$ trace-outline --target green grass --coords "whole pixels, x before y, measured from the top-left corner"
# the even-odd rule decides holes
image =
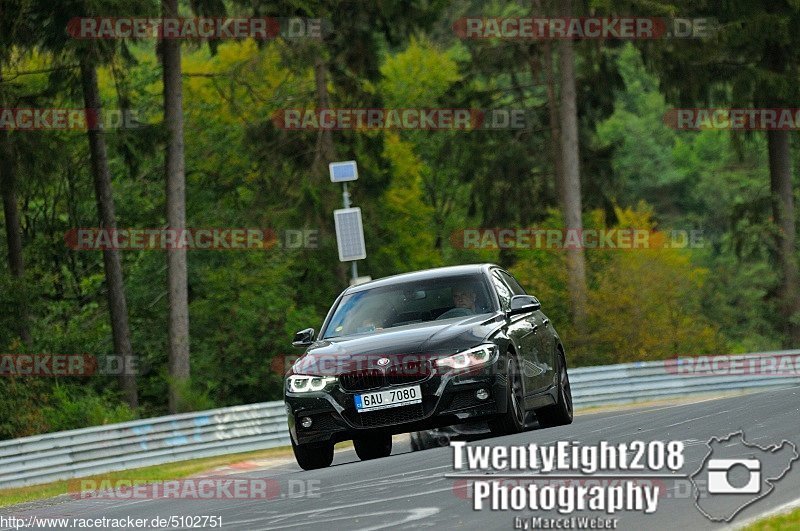
[[[791,512],[786,514],[778,515],[759,521],[747,527],[745,531],[769,531],[794,530],[800,529],[800,507]]]
[[[178,479],[184,478],[206,472],[212,469],[250,460],[273,458],[294,457],[290,446],[284,446],[270,449],[183,461],[83,477],[77,479],[102,481],[133,480],[138,483]],[[76,479],[59,481],[38,485],[6,489],[0,489],[0,507],[8,506],[26,502],[50,498],[71,493],[70,484]],[[336,445],[336,449],[342,449],[352,447],[352,442],[346,441]]]

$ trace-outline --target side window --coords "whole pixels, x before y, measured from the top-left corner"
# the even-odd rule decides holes
[[[501,279],[495,271],[491,276],[493,284],[498,295],[500,301],[501,309],[504,311],[508,310],[510,306],[510,300],[512,295],[509,289]]]
[[[498,273],[500,276],[510,288],[513,295],[528,295],[525,291],[512,275],[506,272],[498,269]]]

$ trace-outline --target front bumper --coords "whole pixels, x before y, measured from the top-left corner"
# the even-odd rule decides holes
[[[305,393],[284,393],[289,429],[295,444],[304,444],[330,442],[334,443],[376,433],[396,434],[454,425],[486,418],[506,411],[506,376],[495,370],[500,362],[496,360],[492,363],[466,373],[434,373],[423,381],[394,386],[421,385],[422,403],[359,413],[355,407],[355,395],[376,390],[357,392],[347,391],[337,384],[325,391]],[[480,389],[487,389],[489,397],[480,401],[474,394]],[[310,417],[313,424],[308,428],[301,427],[299,420],[304,417]]]

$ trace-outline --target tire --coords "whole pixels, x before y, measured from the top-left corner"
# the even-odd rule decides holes
[[[489,428],[493,435],[497,436],[514,434],[522,432],[525,426],[524,420],[526,415],[524,408],[524,392],[516,358],[509,354],[506,373],[507,377],[507,403],[506,412],[497,416],[489,421]]]
[[[292,448],[297,462],[302,469],[307,470],[311,470],[329,467],[333,460],[334,450],[334,445],[330,443],[316,444],[305,444],[297,445],[292,439]]]
[[[540,427],[546,428],[571,424],[573,420],[573,407],[571,389],[567,370],[566,361],[563,353],[559,350],[559,383],[558,398],[556,404],[536,410],[536,414]]]
[[[362,461],[390,456],[392,449],[392,436],[387,434],[367,437],[353,440],[356,453]]]
[[[420,451],[438,447],[441,445],[438,440],[434,439],[431,435],[429,431],[419,431],[410,433],[410,439],[412,451]]]
[[[413,432],[409,434],[410,444],[412,452],[420,451],[425,449],[421,443],[419,439],[419,432]]]

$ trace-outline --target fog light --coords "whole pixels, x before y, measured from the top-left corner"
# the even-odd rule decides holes
[[[303,417],[301,420],[301,426],[304,428],[310,428],[312,424],[312,419],[309,417]]]
[[[486,400],[489,396],[489,392],[485,389],[478,389],[480,390],[476,391],[475,395],[478,400]]]

